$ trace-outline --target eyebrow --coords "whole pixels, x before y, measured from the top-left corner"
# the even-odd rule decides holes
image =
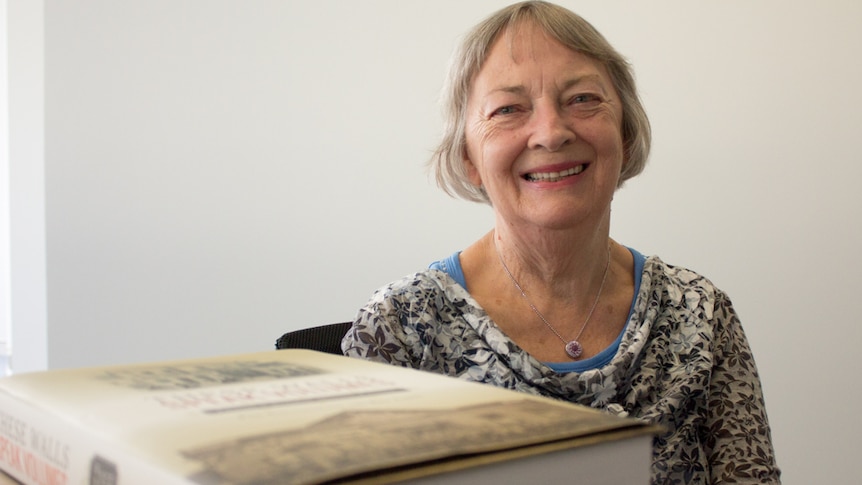
[[[591,81],[601,81],[601,76],[598,74],[586,74],[572,78],[564,82],[560,91],[565,91],[579,84]],[[524,94],[527,90],[524,85],[515,85],[511,86],[504,86],[490,90],[486,96],[501,92],[515,94]],[[598,83],[604,92],[606,87],[600,82]]]

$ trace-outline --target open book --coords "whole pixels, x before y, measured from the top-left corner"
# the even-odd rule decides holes
[[[417,483],[512,483],[518,476],[537,484],[556,476],[566,483],[648,484],[652,437],[656,429],[638,421],[615,417],[589,408],[419,371],[305,350],[284,350],[202,359],[28,373],[0,379],[0,468],[23,484],[54,485],[160,484],[247,485],[328,483],[332,481],[382,483],[409,481]]]

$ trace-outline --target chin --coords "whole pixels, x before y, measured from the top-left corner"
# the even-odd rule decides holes
[[[534,220],[535,224],[549,230],[554,230],[558,231],[567,230],[591,230],[599,226],[605,222],[609,211],[597,211],[584,208],[577,209],[569,205],[566,207],[543,211],[541,215]]]

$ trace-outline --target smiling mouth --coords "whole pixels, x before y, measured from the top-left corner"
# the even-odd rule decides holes
[[[582,173],[586,169],[587,165],[586,164],[582,164],[563,171],[557,172],[528,173],[524,175],[525,180],[533,182],[543,181],[544,182],[556,182],[565,178]]]

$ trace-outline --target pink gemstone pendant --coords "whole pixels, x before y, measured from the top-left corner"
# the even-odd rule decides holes
[[[574,359],[578,359],[583,353],[583,349],[580,343],[576,340],[572,340],[565,345],[565,350],[568,355]]]

